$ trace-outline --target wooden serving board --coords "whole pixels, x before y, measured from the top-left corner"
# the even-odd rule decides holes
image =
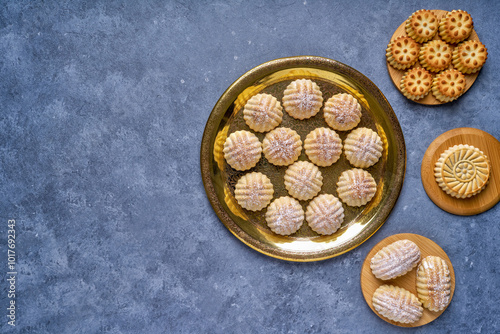
[[[371,259],[376,253],[384,247],[396,241],[407,239],[416,243],[420,250],[422,259],[430,255],[438,256],[446,261],[450,271],[451,281],[451,285],[450,304],[455,290],[455,274],[450,259],[441,247],[431,240],[425,237],[416,234],[406,233],[391,236],[384,239],[374,246],[366,257],[362,266],[360,282],[363,295],[369,307],[383,320],[394,325],[402,327],[416,327],[424,325],[438,318],[446,309],[438,312],[431,311],[425,308],[422,316],[419,321],[412,324],[406,324],[395,322],[384,317],[377,313],[374,308],[372,302],[372,297],[375,290],[380,286],[385,284],[394,285],[405,289],[411,292],[417,296],[416,281],[416,272],[418,266],[408,273],[395,279],[384,281],[376,278],[373,274],[370,267]]]
[[[404,74],[408,69],[403,70],[399,70],[394,68],[387,61],[387,68],[390,76],[393,82],[397,89],[401,92],[400,83],[402,78]],[[419,100],[413,101],[425,105],[438,105],[446,103],[438,100],[433,96],[431,91],[427,96]],[[406,29],[405,30],[406,23],[406,19],[396,30],[392,36],[390,40],[391,41],[396,38],[402,36],[407,36]],[[470,88],[476,79],[480,71],[472,74],[465,74],[466,84],[464,93]],[[438,20],[439,20],[449,11],[441,10],[431,10],[436,15]],[[480,40],[475,30],[473,29],[472,33],[466,40]],[[438,32],[432,40],[441,39]],[[413,67],[421,67],[420,63],[418,60]],[[454,44],[448,44],[453,47],[457,45]],[[450,64],[449,68],[453,68],[453,65]]]
[[[423,157],[421,168],[421,176],[423,185],[426,192],[430,199],[440,208],[450,213],[458,215],[473,215],[481,213],[490,209],[500,201],[500,142],[494,137],[488,133],[478,129],[472,128],[457,128],[446,132],[436,138],[429,146]],[[491,167],[489,182],[483,190],[478,194],[469,198],[463,199],[458,199],[449,195],[440,188],[434,177],[434,167],[441,154],[448,148],[459,144],[466,144],[474,146],[480,150],[488,157]]]

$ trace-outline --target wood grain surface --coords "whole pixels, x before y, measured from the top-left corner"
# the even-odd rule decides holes
[[[363,295],[369,307],[382,319],[394,325],[402,327],[416,327],[424,325],[438,318],[446,309],[438,312],[431,311],[425,308],[422,316],[419,321],[412,324],[404,324],[392,321],[382,316],[376,312],[372,304],[372,297],[375,290],[380,286],[385,284],[394,285],[405,289],[411,292],[417,296],[416,281],[416,272],[418,266],[408,273],[404,275],[391,280],[384,281],[376,278],[373,274],[370,267],[371,258],[380,250],[384,247],[396,241],[407,239],[413,241],[420,249],[422,259],[430,255],[438,256],[446,261],[450,271],[451,281],[451,287],[450,304],[453,297],[455,286],[455,275],[451,261],[444,250],[433,241],[425,237],[416,234],[406,233],[389,236],[374,246],[366,257],[362,267],[360,281]]]
[[[393,82],[397,89],[401,92],[400,83],[402,78],[404,74],[408,69],[404,70],[400,70],[393,68],[387,61],[387,68],[390,76]],[[421,104],[430,105],[439,105],[445,103],[436,99],[431,91],[427,96],[419,100],[413,101]],[[405,31],[406,19],[396,30],[392,36],[390,40],[391,41],[396,38],[402,36],[407,36],[406,29]],[[475,81],[480,71],[472,74],[465,74],[466,84],[465,93],[472,85]],[[439,21],[448,11],[441,10],[431,10],[437,17]],[[470,36],[465,40],[480,40],[475,30],[473,30]],[[438,32],[432,40],[441,39]],[[421,66],[418,60],[417,63],[413,67],[421,67]],[[449,68],[453,68],[453,65],[450,64]],[[454,47],[457,45],[451,44],[449,44]]]
[[[426,192],[430,199],[440,208],[450,213],[458,215],[473,215],[481,213],[490,209],[500,201],[500,142],[494,137],[488,133],[478,129],[472,128],[457,128],[446,132],[436,138],[429,146],[423,157],[421,168],[421,176],[423,185]],[[479,149],[488,157],[491,167],[491,171],[488,184],[479,194],[465,199],[458,199],[449,195],[440,188],[434,177],[434,167],[441,154],[448,148],[460,144],[466,144],[471,145]]]

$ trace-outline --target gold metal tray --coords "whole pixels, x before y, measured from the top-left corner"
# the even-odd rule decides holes
[[[216,104],[207,121],[201,144],[201,173],[208,199],[223,224],[242,242],[261,253],[280,259],[292,261],[314,261],[327,259],[344,253],[358,246],[370,237],[382,226],[397,200],[403,183],[406,164],[406,155],[403,134],[397,118],[388,102],[378,88],[364,75],[350,67],[334,60],[311,56],[301,56],[273,60],[253,68],[238,79],[227,89]],[[234,186],[240,177],[251,170],[265,173],[274,184],[274,198],[287,195],[283,180],[286,167],[278,167],[269,163],[263,156],[255,168],[244,172],[236,171],[226,164],[222,150],[226,137],[233,132],[242,129],[250,131],[243,118],[242,111],[248,99],[260,92],[272,94],[281,102],[285,88],[290,82],[300,78],[307,78],[316,82],[322,91],[325,103],[335,93],[346,92],[355,95],[362,107],[362,118],[358,127],[368,127],[377,131],[384,143],[384,152],[378,163],[367,169],[377,181],[377,192],[372,200],[366,206],[355,208],[344,205],[345,217],[341,228],[331,236],[321,236],[310,229],[306,222],[297,232],[290,236],[282,236],[272,233],[265,221],[265,209],[259,212],[253,212],[242,209],[234,198]],[[308,133],[318,127],[327,127],[322,109],[317,115],[307,120],[295,120],[284,111],[282,127],[289,127],[298,132],[303,142]],[[329,193],[337,196],[336,183],[341,172],[351,167],[343,154],[340,159],[330,167],[320,167],[324,183],[320,193]],[[337,131],[343,141],[350,131]],[[303,150],[299,160],[308,160]],[[261,142],[266,134],[256,133]],[[300,201],[305,210],[309,201]]]

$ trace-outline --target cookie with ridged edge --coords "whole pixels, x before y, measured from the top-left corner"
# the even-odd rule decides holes
[[[302,207],[296,199],[288,196],[283,196],[273,201],[268,207],[266,213],[266,221],[268,226],[274,233],[282,235],[289,235],[295,233],[302,226],[304,219],[304,212]]]
[[[417,322],[423,316],[423,310],[421,303],[415,295],[409,291],[400,287],[389,285],[383,285],[376,289],[372,297],[372,304],[377,313],[390,320],[401,323],[409,324]]]
[[[435,165],[434,169],[434,173],[436,181],[443,191],[449,195],[456,198],[467,198],[479,194],[485,188],[489,181],[489,177],[491,172],[491,167],[487,156],[480,150],[472,145],[460,144],[449,148],[442,153]]]
[[[416,67],[410,69],[406,71],[401,80],[400,84],[400,88],[404,96],[411,100],[418,100],[424,98],[431,90],[433,77],[431,73],[425,69],[421,67]]]
[[[339,159],[342,152],[342,141],[337,133],[331,129],[322,127],[315,129],[308,134],[304,142],[304,149],[306,154],[311,161],[318,166],[323,167],[331,166],[334,163]]]
[[[391,41],[388,45],[386,51],[386,56],[387,60],[391,66],[397,69],[402,70],[406,69],[412,66],[417,62],[420,48],[420,44],[414,41],[411,37],[405,36],[400,36]]]
[[[284,183],[287,190],[290,195],[299,200],[309,200],[318,194],[323,184],[323,177],[318,167],[311,163],[306,161],[297,161],[286,169],[284,179]]]
[[[473,21],[471,16],[468,12],[461,10],[453,10],[442,17],[439,26],[439,35],[444,41],[449,43],[454,44],[461,42],[469,37],[473,30]]]
[[[438,100],[442,102],[450,102],[455,100],[459,98],[465,91],[466,86],[466,82],[464,74],[459,71],[455,69],[449,69],[439,73],[434,77],[432,86],[431,90],[434,97]]]
[[[407,34],[417,42],[421,43],[426,42],[432,39],[438,31],[439,21],[436,16],[431,10],[422,9],[415,12],[407,19],[405,27]]]
[[[344,142],[344,154],[351,165],[361,168],[367,168],[377,163],[382,155],[383,145],[381,138],[377,133],[371,129],[363,127],[360,127],[350,132]]]
[[[262,148],[261,142],[259,140],[256,135],[248,131],[242,130],[233,133],[226,138],[223,151],[224,152],[224,156],[227,162],[233,169],[241,171],[247,170],[255,166],[261,158]]]
[[[419,247],[413,242],[404,238],[403,240],[399,240],[388,245],[380,250],[372,257],[370,267],[375,277],[382,280],[390,280],[403,275],[407,273],[417,266],[421,258],[421,253]]]
[[[451,299],[451,278],[449,268],[445,260],[437,256],[427,256],[420,263],[417,270],[417,281],[416,285],[418,298],[425,308],[437,312],[443,310],[449,303]]]
[[[439,72],[443,70],[448,68],[451,63],[452,59],[453,48],[445,42],[441,40],[433,40],[426,43],[420,48],[419,57],[420,63],[423,67],[432,72]]]
[[[324,117],[326,122],[333,130],[344,131],[350,130],[358,125],[361,119],[362,111],[361,106],[356,98],[350,94],[346,93],[340,93],[334,95],[328,99],[323,110],[324,110]]]
[[[375,180],[369,172],[362,169],[354,168],[349,170],[342,172],[337,183],[337,192],[340,199],[346,204],[352,207],[358,207],[367,204],[374,196],[377,190],[377,185]]]
[[[286,87],[282,100],[285,111],[292,117],[300,120],[307,119],[316,115],[323,105],[323,100],[322,93],[318,85],[314,82],[308,79],[299,79],[292,82]]]
[[[452,57],[452,63],[454,67],[461,72],[465,74],[469,74],[478,72],[482,68],[486,61],[488,55],[487,48],[479,41],[474,40],[470,40],[461,43],[454,49]]]
[[[263,151],[266,158],[271,164],[279,166],[286,166],[291,164],[297,160],[301,153],[302,149],[302,142],[297,132],[289,128],[279,127],[267,133],[262,143]]]
[[[244,175],[239,179],[235,186],[235,192],[234,190],[235,198],[239,205],[245,209],[252,211],[259,211],[266,207],[269,204],[273,197],[274,191],[273,185],[267,176],[259,172],[252,172]]]
[[[282,121],[283,114],[280,102],[273,96],[269,94],[257,94],[252,97],[245,105],[243,112],[245,122],[251,129],[257,132],[266,132],[271,130],[278,126]]]
[[[313,199],[309,204],[306,210],[306,221],[313,231],[323,235],[330,235],[336,232],[340,227],[344,218],[344,210],[342,205],[338,198],[330,194],[321,194]]]

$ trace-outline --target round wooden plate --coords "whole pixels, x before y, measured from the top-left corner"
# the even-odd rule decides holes
[[[430,199],[440,208],[450,213],[458,215],[473,215],[481,213],[490,209],[500,201],[500,142],[494,137],[488,133],[478,129],[472,128],[457,128],[446,132],[437,137],[429,146],[423,157],[421,168],[421,176],[423,185],[426,192]],[[469,144],[481,150],[488,157],[491,167],[491,171],[489,181],[485,189],[478,194],[469,198],[463,199],[458,199],[450,196],[441,189],[435,179],[434,174],[434,166],[441,154],[448,148],[460,144]]]
[[[447,255],[441,247],[431,240],[425,237],[416,234],[406,233],[389,236],[374,246],[366,257],[361,270],[361,287],[363,295],[369,307],[382,319],[391,324],[402,327],[416,327],[424,325],[438,318],[445,310],[434,312],[425,308],[422,316],[419,321],[411,324],[406,324],[395,322],[384,317],[376,312],[372,304],[372,297],[375,290],[380,286],[385,284],[394,285],[405,289],[411,292],[417,296],[416,283],[416,275],[417,267],[408,273],[404,275],[391,280],[384,281],[376,278],[373,274],[370,267],[371,258],[380,250],[384,247],[396,241],[406,239],[410,240],[417,244],[420,249],[422,259],[430,255],[439,256],[447,262],[450,271],[451,281],[451,286],[450,303],[453,296],[455,288],[455,274],[450,260]]]
[[[400,83],[402,78],[404,74],[408,69],[404,70],[400,70],[393,68],[387,61],[387,66],[389,74],[393,82],[397,89],[401,92]],[[425,105],[439,105],[445,103],[436,99],[431,91],[427,96],[419,100],[413,101]],[[391,41],[397,37],[403,36],[407,36],[406,29],[405,31],[406,19],[396,30],[390,39]],[[465,74],[466,83],[466,87],[464,93],[470,88],[478,76],[479,72],[471,74]],[[441,10],[431,10],[437,17],[439,21],[448,11]],[[466,40],[479,40],[478,36],[475,30],[473,29],[472,33]],[[434,37],[433,40],[437,39],[441,39],[438,32]],[[417,62],[413,67],[417,67],[421,66],[418,60]],[[453,68],[453,65],[450,64],[449,68]],[[455,46],[453,43],[449,45]]]

